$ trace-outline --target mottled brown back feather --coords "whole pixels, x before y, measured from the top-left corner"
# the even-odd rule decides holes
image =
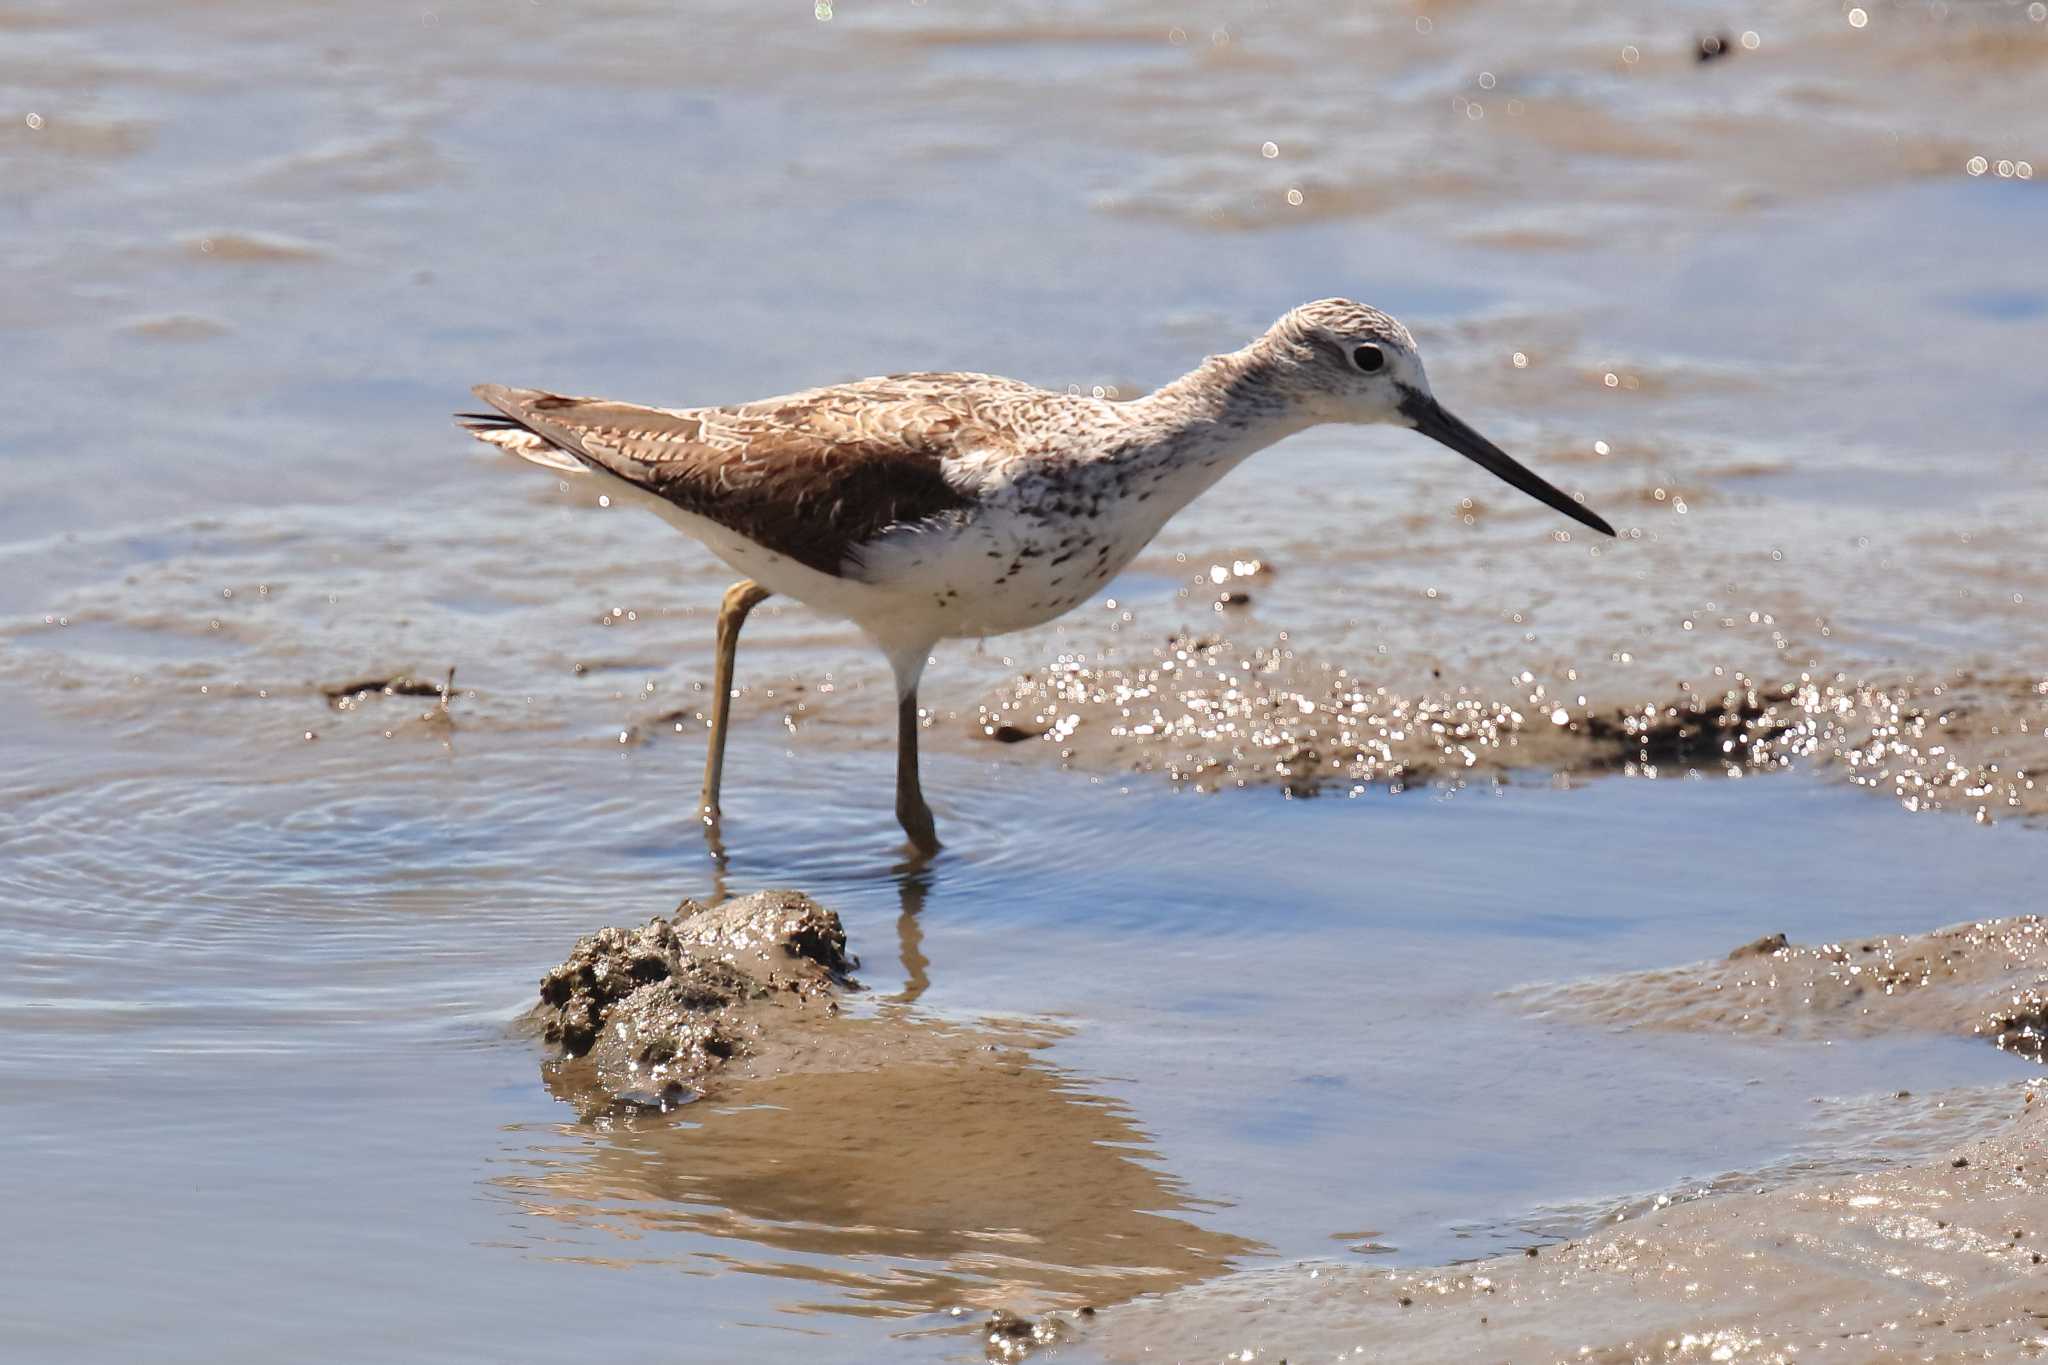
[[[818,571],[839,577],[858,559],[859,547],[894,529],[967,510],[974,499],[946,481],[942,461],[949,453],[990,436],[967,409],[933,399],[920,377],[905,377],[726,408],[673,410],[485,385],[474,392],[519,425],[577,458]]]

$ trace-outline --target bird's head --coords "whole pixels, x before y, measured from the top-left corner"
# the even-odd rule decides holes
[[[1383,423],[1411,428],[1457,451],[1508,483],[1583,524],[1610,536],[1615,533],[1606,521],[1516,461],[1445,408],[1434,397],[1412,336],[1400,322],[1379,310],[1344,299],[1325,299],[1298,307],[1281,318],[1268,333],[1263,346],[1279,371],[1280,385],[1305,416],[1317,423]]]

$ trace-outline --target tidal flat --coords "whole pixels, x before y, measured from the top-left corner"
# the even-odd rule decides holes
[[[487,6],[357,9],[112,3],[0,14],[0,237],[16,267],[0,300],[14,417],[0,439],[0,1159],[9,1176],[6,1341],[27,1359],[506,1360],[592,1347],[629,1359],[970,1360],[1039,1346],[991,1315],[1048,1323],[1048,1358],[1675,1358],[1767,1358],[1841,1339],[2023,1353],[2039,1288],[2038,938],[2048,715],[2048,397],[2035,360],[2048,345],[2048,25],[2024,5],[1793,11],[1102,6]],[[1600,545],[1411,433],[1317,430],[1260,456],[1178,519],[1110,590],[1050,628],[940,652],[925,682],[927,787],[949,849],[928,866],[906,860],[890,812],[887,670],[850,628],[775,600],[747,628],[719,842],[693,818],[722,566],[663,526],[473,447],[448,421],[479,379],[674,404],[739,400],[872,373],[958,367],[1128,396],[1244,341],[1294,302],[1340,293],[1413,324],[1447,403],[1622,530]],[[584,934],[781,887],[837,915],[857,982],[836,1015],[862,1039],[704,1089],[602,1104],[520,1020]],[[1782,1266],[1789,1245],[1834,1277],[1751,1295],[1737,1265]]]

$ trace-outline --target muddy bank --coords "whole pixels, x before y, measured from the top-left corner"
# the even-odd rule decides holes
[[[2048,1037],[2048,921],[2030,915],[1962,924],[1932,931],[1818,945],[1793,945],[1777,934],[1735,950],[1723,961],[1526,989],[1510,995],[1534,1013],[1563,1015],[1615,1027],[1754,1033],[1804,1037],[1857,1036],[1902,1029],[1980,1037],[2035,1061],[2043,1060]]]
[[[2033,1081],[1920,1095],[1906,1091],[1825,1099],[1815,1139],[1767,1163],[1661,1191],[1531,1211],[1516,1220],[1535,1243],[1520,1253],[1458,1265],[1386,1270],[1322,1263],[1237,1274],[1170,1294],[1057,1320],[1031,1340],[1083,1336],[1092,1359],[1182,1358],[1431,1360],[1786,1360],[1829,1351],[1854,1360],[1892,1352],[2003,1359],[2038,1353],[2048,1340],[2048,1107]],[[1530,1011],[1625,1027],[1766,1033],[1813,1038],[1911,1029],[1974,1036],[2041,1061],[2044,990],[2048,992],[2048,921],[2029,916],[1808,947],[1768,934],[1710,963],[1511,992]],[[989,1352],[1013,1354],[1025,1341],[1011,1323],[990,1324]]]
[[[1796,1184],[1669,1207],[1564,1245],[1463,1265],[1399,1272],[1317,1264],[1249,1274],[1103,1311],[1087,1331],[1090,1351],[1108,1360],[1211,1359],[1228,1350],[1250,1360],[1354,1358],[1392,1362],[1476,1359],[1624,1361],[1862,1359],[1895,1353],[1938,1359],[2032,1357],[2048,1335],[2048,1108],[2023,1090],[2009,1093],[2005,1131],[1910,1168]]]
[[[1200,790],[1272,784],[1300,796],[1336,789],[1498,779],[1520,769],[1574,775],[1684,776],[1694,772],[1738,777],[1811,759],[1819,770],[1893,797],[1908,809],[1963,809],[1981,820],[2048,809],[2048,719],[2048,680],[1959,674],[1938,682],[1873,682],[1808,674],[1772,683],[1737,673],[1648,701],[1589,698],[1575,669],[1544,679],[1524,670],[1505,688],[1448,684],[1435,691],[1407,691],[1372,682],[1370,673],[1302,658],[1283,644],[1251,649],[1218,637],[1174,636],[1132,661],[1103,664],[1073,654],[1017,677],[979,704],[973,732],[998,743],[1032,740],[1055,746],[1064,766],[1156,772]]]

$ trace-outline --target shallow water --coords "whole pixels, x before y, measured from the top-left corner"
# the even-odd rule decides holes
[[[1895,1036],[1815,1043],[1602,1033],[1510,1009],[1507,987],[1708,957],[1772,930],[1815,941],[2030,907],[2040,829],[1921,818],[1805,775],[1302,800],[1173,794],[1157,775],[1060,772],[1040,745],[995,750],[971,738],[980,696],[1061,654],[1134,659],[1183,627],[1331,661],[1396,686],[1506,688],[1526,669],[1626,703],[1719,675],[2048,678],[2044,471],[2048,25],[2021,5],[1792,10],[1410,9],[1042,4],[984,13],[937,1],[835,11],[724,6],[19,6],[0,18],[0,236],[17,266],[0,305],[14,404],[0,444],[0,1161],[23,1237],[2,1249],[22,1349],[77,1358],[533,1354],[605,1339],[630,1353],[974,1356],[945,1308],[1099,1303],[1277,1257],[1443,1260],[1524,1245],[1689,1183],[1878,1158],[1888,1138],[1857,1097],[2005,1081],[2020,1064],[1967,1040]],[[952,847],[920,878],[892,873],[881,665],[850,630],[774,602],[748,626],[722,874],[688,818],[720,568],[662,526],[490,457],[446,424],[479,379],[678,403],[750,397],[874,371],[961,366],[1134,393],[1248,337],[1293,302],[1339,292],[1413,323],[1449,404],[1610,515],[1628,538],[1594,547],[1439,450],[1397,432],[1312,432],[1255,461],[1186,515],[1100,600],[1050,629],[939,654],[928,781]],[[1033,1043],[1032,1062],[949,1128],[946,1079],[913,1074],[593,1125],[553,1096],[512,1020],[575,935],[707,894],[797,885],[845,915],[873,997]],[[328,702],[321,685],[453,669],[456,695]],[[1248,610],[1216,611],[1206,569],[1255,556]],[[1726,27],[1740,50],[1699,64],[1694,37]]]
[[[174,1359],[242,1352],[344,1359],[461,1321],[450,1357],[570,1346],[600,1323],[617,1343],[668,1336],[634,1318],[660,1306],[688,1316],[682,1339],[735,1358],[776,1348],[750,1332],[796,1331],[824,1358],[864,1359],[879,1338],[949,1328],[948,1308],[1103,1303],[1275,1258],[1368,1256],[1422,1262],[1490,1253],[1583,1230],[1616,1201],[1771,1165],[1788,1148],[1881,1148],[1883,1122],[1827,1125],[1857,1095],[2000,1082],[2020,1073],[2011,1058],[1966,1039],[1906,1037],[1776,1044],[1599,1031],[1532,1019],[1497,992],[1526,981],[1707,956],[1769,928],[1816,940],[1998,907],[2020,893],[2038,859],[2032,831],[1902,818],[1854,793],[1801,780],[1675,784],[1646,804],[1630,784],[1309,802],[1117,792],[1070,778],[948,760],[933,775],[962,851],[905,888],[875,851],[873,813],[829,798],[791,812],[789,790],[857,784],[867,764],[831,757],[735,800],[728,884],[801,883],[843,912],[872,992],[963,1023],[982,1018],[1038,1047],[1018,1081],[983,1096],[925,1068],[775,1083],[668,1115],[583,1121],[544,1087],[538,1049],[507,1031],[537,975],[581,929],[655,912],[720,884],[654,765],[593,763],[574,751],[510,764],[412,747],[373,774],[219,775],[201,800],[174,802],[148,780],[82,782],[119,843],[78,836],[73,791],[9,792],[26,828],[10,843],[7,900],[35,908],[6,929],[10,1170],[35,1172],[10,1201],[37,1239],[14,1244],[12,1279],[31,1301],[63,1305],[119,1287],[83,1326],[64,1310],[30,1323],[42,1348],[111,1359],[172,1336]],[[147,891],[105,885],[113,850],[155,870]]]

